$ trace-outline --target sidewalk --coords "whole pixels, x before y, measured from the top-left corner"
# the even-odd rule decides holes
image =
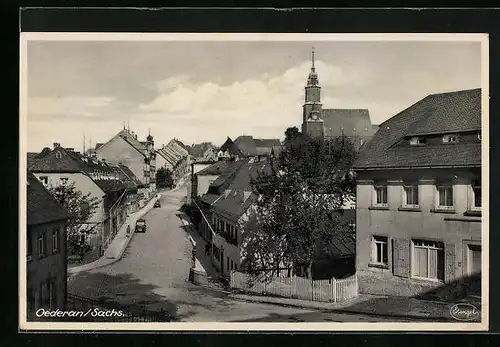
[[[455,304],[443,302],[422,300],[413,298],[400,297],[377,296],[365,294],[360,294],[357,298],[341,303],[330,303],[309,301],[285,298],[240,294],[232,294],[228,296],[233,299],[254,302],[319,310],[329,312],[338,313],[359,314],[386,317],[400,318],[413,319],[422,321],[447,322],[457,322],[450,315],[450,309]]]
[[[134,234],[136,222],[153,208],[153,206],[156,201],[162,195],[159,195],[154,197],[140,210],[128,216],[126,220],[107,248],[103,256],[93,262],[84,265],[68,268],[68,275],[75,274],[84,271],[95,269],[109,265],[119,260],[123,254]],[[131,233],[127,236],[127,227],[130,226]]]
[[[205,255],[205,246],[207,243],[201,236],[194,227],[188,219],[188,217],[183,214],[178,216],[181,220],[191,242],[196,249],[195,270],[206,274],[211,287],[214,287],[214,289],[223,290],[223,286],[218,282],[219,274],[213,266],[212,264],[210,255]]]

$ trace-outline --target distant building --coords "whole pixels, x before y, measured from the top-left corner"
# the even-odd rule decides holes
[[[430,95],[381,124],[373,139],[361,153],[354,166],[357,175],[356,264],[361,291],[366,293],[410,296],[427,292],[436,287],[452,286],[456,282],[481,273],[481,212],[482,208],[481,157],[481,89],[475,89]]]
[[[92,249],[88,257],[95,260],[101,256],[126,218],[126,205],[127,187],[120,181],[119,173],[115,171],[104,161],[99,161],[93,158],[84,157],[74,151],[63,148],[59,143],[54,143],[54,150],[44,151],[44,155],[31,162],[29,169],[43,184],[48,189],[61,185],[66,185],[74,183],[76,189],[98,199],[99,205],[94,214],[83,226],[92,230],[88,240]]]
[[[149,198],[156,190],[155,178],[156,170],[156,153],[154,149],[154,140],[150,133],[144,142],[139,141],[137,136],[134,132],[124,128],[116,135],[104,144],[99,144],[95,149],[95,154],[98,160],[103,159],[112,164],[116,165],[120,163],[128,167],[141,182],[140,193],[144,194],[145,198]]]
[[[54,198],[32,174],[28,171],[27,180],[27,232],[26,236],[27,258],[27,272],[26,276],[27,298],[27,315],[30,320],[36,318],[35,313],[38,309],[54,310],[58,309],[62,310],[66,309],[67,283],[67,258],[66,235],[66,224],[70,215]]]
[[[239,159],[244,157],[244,155],[232,140],[229,136],[224,143],[219,149],[217,153],[217,156],[219,160]]]
[[[183,144],[179,141],[173,138],[168,144],[163,146],[156,151],[157,155],[157,162],[158,168],[162,167],[171,171],[174,183],[176,183],[189,172],[191,162],[189,153]]]
[[[371,139],[379,127],[372,124],[370,118],[369,111],[365,109],[324,109],[321,100],[321,89],[317,72],[315,68],[314,55],[314,50],[312,53],[312,65],[305,89],[305,103],[303,104],[302,121],[302,132],[316,138],[322,138],[326,139],[338,137],[347,137],[351,139],[358,150],[362,148]]]
[[[247,158],[256,157],[270,157],[278,152],[278,154],[281,150],[281,143],[279,139],[255,139],[251,136],[243,135],[234,140],[234,144],[243,155],[243,157]]]

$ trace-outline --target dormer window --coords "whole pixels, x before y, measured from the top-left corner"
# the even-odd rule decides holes
[[[421,137],[411,137],[410,140],[410,145],[418,145],[425,144],[425,139]]]
[[[450,134],[448,135],[444,135],[442,139],[442,142],[445,143],[454,143],[458,142],[458,135]]]
[[[57,159],[61,159],[62,157],[62,156],[61,152],[56,152],[55,155]]]

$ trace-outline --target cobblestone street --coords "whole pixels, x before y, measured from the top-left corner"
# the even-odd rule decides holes
[[[89,298],[114,301],[124,305],[140,305],[152,310],[164,309],[181,321],[229,321],[264,318],[274,314],[287,315],[312,312],[308,310],[234,300],[221,293],[202,288],[188,282],[192,246],[177,214],[179,209],[183,203],[187,188],[183,187],[177,190],[162,192],[161,207],[151,210],[145,217],[147,224],[147,232],[134,235],[121,260],[106,267],[76,274],[69,279],[68,292]]]

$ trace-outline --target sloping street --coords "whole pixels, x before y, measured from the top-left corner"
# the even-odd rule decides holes
[[[226,294],[202,288],[188,282],[192,246],[177,214],[183,203],[187,190],[185,186],[177,190],[161,192],[161,208],[152,209],[145,217],[147,224],[147,232],[135,234],[121,260],[105,267],[77,274],[70,278],[68,284],[68,292],[92,299],[113,301],[123,305],[139,305],[151,310],[163,309],[181,321],[235,321],[249,319],[263,319],[277,315],[291,315],[308,313],[313,311],[296,308],[290,308],[267,304],[245,302],[228,298]]]

